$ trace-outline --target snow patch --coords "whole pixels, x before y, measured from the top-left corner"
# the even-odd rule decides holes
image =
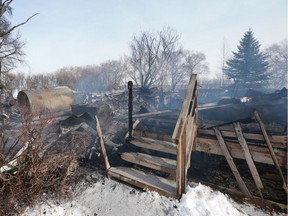
[[[69,202],[60,203],[50,200],[44,203],[40,204],[33,208],[28,208],[23,215],[28,216],[37,216],[41,215],[50,216],[94,216],[98,215],[105,216],[115,216],[119,215],[132,216],[162,216],[166,215],[175,216],[206,216],[211,215],[220,216],[265,215],[270,215],[252,205],[241,205],[236,203],[226,195],[218,191],[214,191],[209,187],[199,184],[192,187],[188,186],[188,192],[184,194],[179,202],[178,200],[161,196],[157,193],[148,191],[144,192],[133,188],[129,186],[110,179],[106,179],[96,183],[91,187],[81,191],[80,189],[73,200]]]

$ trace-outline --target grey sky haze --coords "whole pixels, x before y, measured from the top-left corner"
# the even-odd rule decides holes
[[[239,42],[245,31],[252,27],[254,35],[260,42],[263,48],[287,38],[287,0],[147,0],[143,1],[131,0],[25,0],[14,0],[12,7],[14,8],[12,20],[14,24],[24,21],[34,13],[41,13],[28,23],[20,28],[23,40],[27,43],[25,47],[27,65],[19,67],[16,71],[22,71],[28,73],[42,73],[53,72],[65,66],[79,66],[97,64],[109,60],[118,59],[125,54],[129,54],[129,43],[133,35],[143,31],[159,31],[165,26],[171,26],[181,35],[180,42],[185,49],[203,52],[206,56],[212,73],[219,71],[220,57],[223,41],[225,37],[231,51],[235,51]]]

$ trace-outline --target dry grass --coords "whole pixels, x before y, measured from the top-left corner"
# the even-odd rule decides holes
[[[13,156],[12,151],[5,151],[5,142],[4,138],[0,144],[0,167],[7,165],[12,168],[8,171],[0,172],[0,215],[12,215],[19,214],[23,211],[25,207],[35,204],[45,192],[47,194],[52,193],[56,194],[60,197],[68,197],[70,192],[68,188],[68,182],[72,172],[77,167],[77,160],[85,151],[88,141],[85,136],[82,135],[78,137],[73,137],[73,139],[61,144],[57,145],[57,151],[51,151],[47,152],[47,148],[50,144],[44,139],[49,132],[45,132],[45,128],[49,120],[42,120],[35,122],[26,120],[23,124],[19,137],[17,140],[17,146],[21,143],[25,150],[18,156]],[[12,167],[7,163],[13,159],[15,159],[15,163]]]

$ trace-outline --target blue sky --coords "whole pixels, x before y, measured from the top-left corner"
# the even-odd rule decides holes
[[[109,60],[119,59],[124,54],[129,54],[129,43],[134,34],[144,31],[159,31],[165,26],[171,26],[181,35],[180,42],[185,49],[204,52],[212,73],[219,71],[221,48],[225,37],[230,50],[235,51],[239,42],[245,31],[252,27],[254,35],[260,42],[263,48],[287,38],[287,0],[144,0],[57,0],[13,0],[14,13],[12,21],[16,24],[25,20],[34,13],[41,13],[21,28],[22,38],[26,43],[25,49],[26,55],[26,64],[19,67],[16,71],[22,71],[26,73],[44,73],[53,72],[65,66],[78,66],[96,64]]]

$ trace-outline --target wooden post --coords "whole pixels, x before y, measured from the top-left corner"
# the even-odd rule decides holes
[[[273,161],[275,166],[279,173],[281,177],[283,184],[283,188],[287,194],[288,190],[287,185],[283,174],[277,159],[275,154],[271,143],[267,133],[264,125],[257,111],[255,109],[253,112],[254,116],[256,119],[260,127],[265,140],[268,147]]]
[[[99,120],[98,120],[97,116],[95,116],[96,122],[96,127],[100,142],[100,143],[102,154],[104,158],[106,170],[106,173],[110,168],[110,163],[109,163],[106,151],[104,144],[102,133],[100,126]]]
[[[179,199],[181,197],[183,190],[183,184],[184,168],[183,170],[184,163],[183,146],[185,141],[183,136],[184,132],[184,124],[182,119],[181,118],[180,127],[181,129],[179,138],[179,142],[177,146],[177,154],[176,171],[176,197]]]
[[[128,100],[128,120],[129,134],[129,138],[133,137],[132,136],[133,124],[132,114],[133,110],[133,95],[132,91],[133,87],[133,83],[134,82],[130,81],[128,83],[128,93],[129,91]]]
[[[235,164],[227,146],[223,138],[221,133],[218,128],[214,128],[215,133],[221,148],[226,159],[232,172],[233,173],[240,188],[243,193],[246,197],[251,198],[252,196],[249,191],[238,170]]]
[[[186,146],[187,142],[186,135],[186,128],[187,130],[186,120],[183,125],[183,133],[181,138],[182,142],[182,153],[181,151],[182,157],[182,168],[181,166],[182,171],[181,174],[182,172],[181,185],[182,185],[181,188],[181,193],[185,193],[186,191],[187,184],[186,169],[187,164],[186,157],[187,152],[186,151]]]
[[[244,153],[245,158],[251,173],[257,188],[260,194],[261,198],[263,198],[262,192],[261,191],[264,187],[263,185],[260,177],[251,155],[247,144],[245,139],[242,133],[241,127],[239,122],[233,124],[235,132],[238,138],[238,140]]]

